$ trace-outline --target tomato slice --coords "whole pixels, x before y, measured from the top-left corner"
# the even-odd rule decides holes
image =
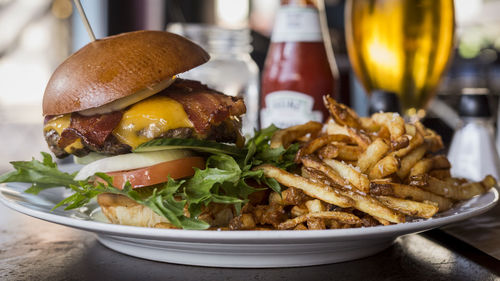
[[[143,168],[125,171],[111,172],[105,173],[113,178],[113,185],[121,190],[128,180],[133,188],[137,188],[161,183],[167,181],[169,176],[174,179],[183,178],[193,176],[195,172],[193,168],[205,169],[205,160],[201,157],[189,157],[185,158],[169,161]],[[97,179],[101,181],[103,180]]]

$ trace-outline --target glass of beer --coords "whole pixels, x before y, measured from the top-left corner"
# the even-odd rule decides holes
[[[434,95],[440,79],[450,60],[454,45],[454,7],[453,0],[348,0],[345,11],[346,39],[350,61],[357,76],[368,93],[379,90],[395,93],[398,97],[404,114],[408,116],[414,116],[419,109],[424,109],[426,105]]]

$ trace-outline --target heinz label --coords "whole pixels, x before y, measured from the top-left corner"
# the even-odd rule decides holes
[[[313,110],[314,100],[311,96],[299,92],[284,90],[282,91],[277,91],[270,93],[265,96],[265,108],[261,109],[261,128],[265,128],[273,124],[280,128],[284,128],[305,123],[309,121],[315,121],[322,122],[323,118],[322,112]]]
[[[287,5],[281,7],[277,12],[271,39],[272,42],[319,42],[323,40],[322,37],[321,29],[318,12],[314,7],[303,7],[291,5]]]

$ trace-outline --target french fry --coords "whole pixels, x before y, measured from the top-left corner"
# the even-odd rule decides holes
[[[310,168],[321,171],[323,173],[331,179],[335,183],[340,185],[345,186],[349,184],[348,180],[344,178],[336,171],[325,163],[314,159],[314,158],[307,156],[306,156],[301,159],[304,166]]]
[[[352,214],[344,212],[330,211],[322,212],[310,213],[291,219],[285,221],[278,225],[278,229],[289,229],[293,228],[297,225],[305,222],[309,220],[314,218],[319,219],[332,219],[345,224],[361,224],[362,222],[360,218]]]
[[[402,148],[393,152],[394,156],[402,158],[412,151],[417,147],[423,144],[424,143],[424,139],[423,135],[419,133],[418,128],[416,132],[416,133],[409,142],[408,146],[404,148]]]
[[[405,135],[404,135],[394,140],[391,140],[391,148],[394,150],[399,150],[409,146],[409,140],[410,140],[409,136]]]
[[[322,161],[332,168],[343,178],[347,180],[357,189],[365,193],[368,193],[370,184],[368,177],[364,174],[360,172],[357,168],[339,161],[331,159],[326,159]]]
[[[305,155],[312,154],[317,150],[326,145],[330,143],[335,141],[348,143],[352,142],[349,136],[338,134],[333,134],[331,135],[325,135],[318,137],[307,143],[297,152],[296,158],[296,162],[300,162],[300,158]]]
[[[337,188],[341,190],[341,195],[347,196],[354,200],[355,203],[353,207],[374,217],[383,219],[393,223],[400,223],[405,222],[405,216],[385,206],[371,196],[363,195],[357,192],[340,187]]]
[[[327,177],[319,171],[311,169],[302,169],[302,173],[304,177],[308,178],[313,179],[326,185],[335,186],[335,190],[336,189],[344,196],[351,198],[354,202],[353,207],[372,216],[384,219],[391,222],[397,223],[406,221],[403,215],[399,213],[388,208],[372,197],[365,194],[365,195],[359,193],[355,191],[347,189],[338,185],[336,185]]]
[[[441,136],[440,136],[436,133],[433,131],[429,129],[426,129],[427,136],[426,134],[424,137],[424,141],[426,144],[430,152],[434,153],[440,150],[444,147]]]
[[[342,144],[344,145],[337,145],[339,150],[338,153],[337,159],[347,161],[357,161],[364,150],[361,147],[357,146],[348,145]]]
[[[455,200],[466,200],[483,193],[486,191],[482,184],[477,182],[472,182],[463,184],[459,184],[452,180],[448,181],[444,180],[440,180],[433,177],[429,177],[428,181],[428,185],[421,187],[424,189],[442,196],[448,198]]]
[[[291,211],[290,212],[292,216],[292,217],[296,217],[304,215],[308,213],[308,209],[304,207],[303,209],[302,207],[295,205],[297,206],[292,207]]]
[[[406,177],[409,173],[411,168],[425,155],[426,151],[426,147],[425,145],[421,145],[404,157],[401,160],[400,165],[401,163],[400,169],[396,172],[398,176],[402,179],[406,178]]]
[[[404,199],[408,199],[420,202],[430,201],[438,203],[439,211],[444,211],[450,209],[454,203],[451,200],[433,193],[414,186],[392,183],[391,184],[393,191],[393,196]]]
[[[321,230],[326,229],[326,226],[324,220],[320,218],[311,217],[306,220],[306,223],[309,230]]]
[[[365,134],[358,130],[351,128],[347,128],[348,135],[362,148],[365,149],[370,145],[371,141],[371,140],[368,135]]]
[[[305,205],[310,213],[318,212],[322,212],[325,211],[325,208],[321,201],[317,199],[313,199],[305,202]]]
[[[321,148],[318,152],[318,156],[322,159],[331,159],[335,158],[340,160],[349,161],[357,161],[363,151],[362,147],[357,146],[349,145],[341,143],[334,143]]]
[[[387,220],[379,217],[374,217],[376,216],[372,217],[380,223],[380,224],[385,225],[389,225],[392,223]]]
[[[450,169],[437,169],[429,172],[429,176],[431,176],[438,179],[443,180],[444,180],[451,177],[451,174]]]
[[[410,173],[409,175],[410,177],[414,176],[428,173],[433,167],[433,159],[431,158],[423,158],[415,163],[415,165],[410,169]]]
[[[451,167],[451,165],[449,161],[445,155],[437,155],[432,158],[433,159],[433,163],[432,168],[435,169],[450,169]]]
[[[366,117],[359,117],[358,121],[359,121],[360,124],[362,129],[369,132],[377,132],[381,130],[382,126],[381,126],[372,120],[372,118]]]
[[[318,182],[314,182],[297,175],[289,173],[283,170],[266,164],[255,167],[255,169],[262,170],[267,177],[274,178],[281,184],[290,187],[294,187],[302,190],[306,194],[312,197],[323,200],[324,202],[333,204],[342,207],[349,207],[354,204],[353,200],[346,196],[342,195],[336,190],[329,186]]]
[[[373,180],[374,179],[379,179],[384,178],[388,176],[397,172],[400,166],[400,161],[395,156],[391,155],[387,155],[376,163],[369,171],[368,174],[369,179]]]
[[[439,208],[435,205],[424,203],[403,199],[387,196],[377,196],[376,198],[385,205],[402,213],[410,216],[414,216],[424,218],[429,218],[433,216],[438,212]]]
[[[342,104],[335,101],[332,97],[328,96],[324,96],[324,103],[327,108],[331,114],[332,117],[338,124],[354,128],[359,129],[361,128],[358,115],[350,108]]]
[[[299,138],[308,134],[316,134],[322,130],[323,124],[314,121],[310,121],[304,124],[295,126],[280,130],[274,133],[271,139],[270,146],[272,148],[277,148],[282,146],[286,148],[295,140]]]
[[[382,126],[386,126],[389,129],[392,141],[396,140],[403,136],[405,132],[405,124],[404,120],[399,114],[395,113],[376,113],[372,115],[372,120],[376,123]]]
[[[327,145],[318,150],[318,156],[322,159],[329,159],[336,158],[339,154],[339,149],[337,145]]]
[[[308,228],[302,223],[298,225],[293,229],[296,230],[308,230]]]
[[[366,149],[360,156],[358,160],[357,165],[363,173],[369,169],[373,165],[379,161],[383,156],[390,148],[382,139],[378,138],[369,145]]]
[[[327,122],[326,129],[327,134],[331,135],[334,134],[339,134],[349,136],[349,133],[347,129],[348,127],[343,126],[338,124],[332,119],[331,119]]]
[[[497,181],[496,180],[493,176],[489,175],[487,175],[481,182],[482,185],[486,192],[492,188],[497,185]]]

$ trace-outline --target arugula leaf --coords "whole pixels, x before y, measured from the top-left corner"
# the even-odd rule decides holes
[[[51,155],[45,152],[41,152],[43,158],[42,162],[33,158],[31,161],[16,161],[10,162],[16,170],[0,176],[0,183],[11,182],[19,182],[32,183],[32,186],[27,191],[28,193],[37,194],[41,191],[48,188],[64,186],[67,187],[78,184],[77,182],[73,180],[75,174],[69,174],[61,171],[57,168],[57,164],[53,161]]]

